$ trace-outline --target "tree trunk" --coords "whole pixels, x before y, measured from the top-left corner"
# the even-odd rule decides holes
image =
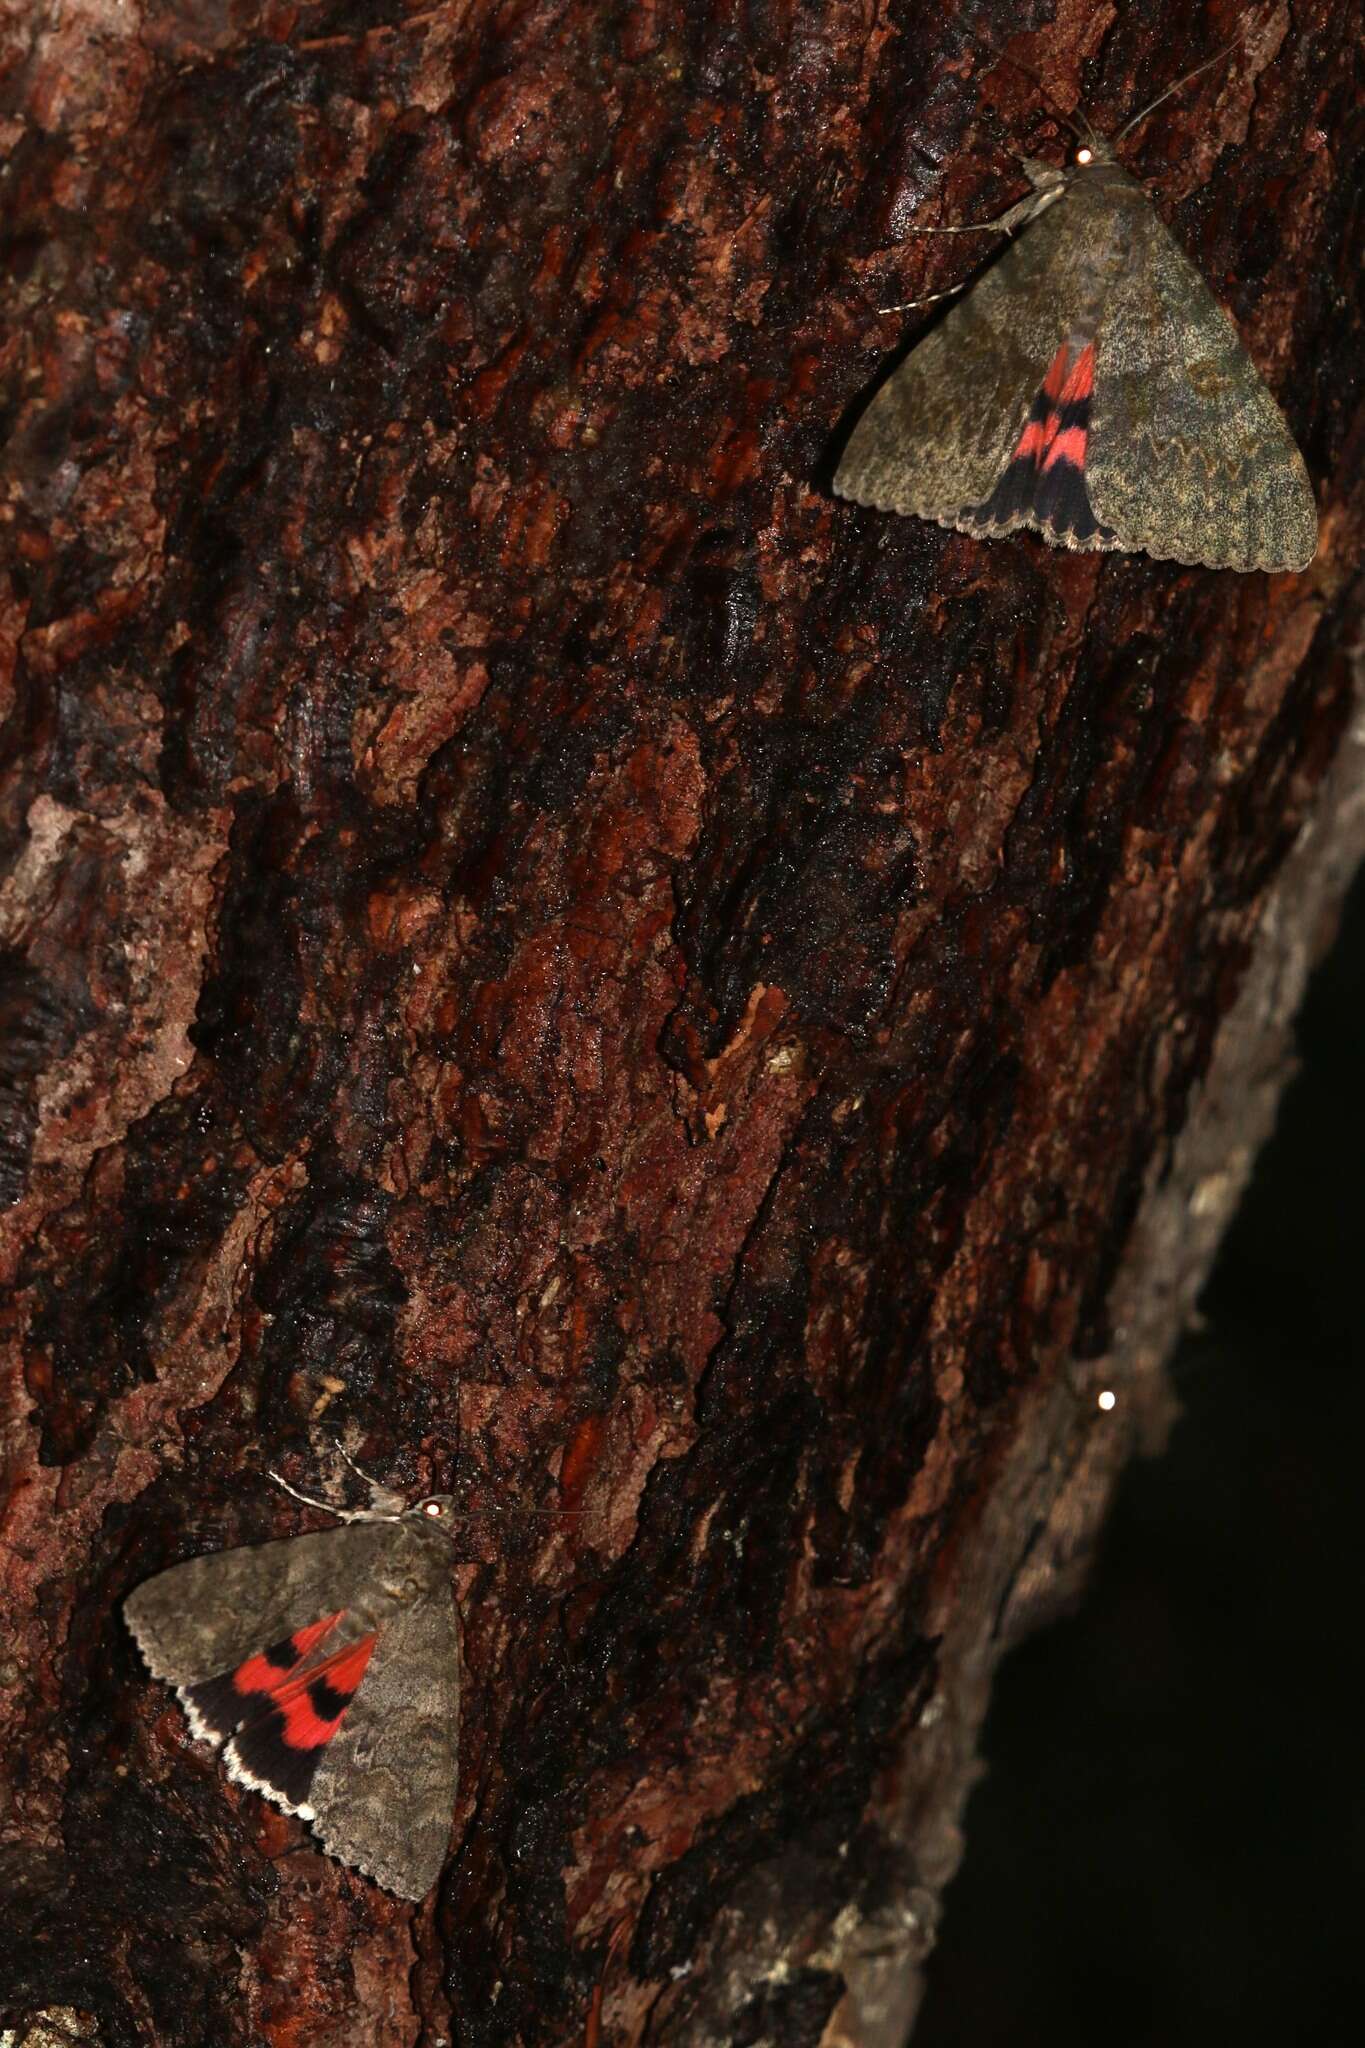
[[[1109,132],[1234,33],[1241,16],[1042,6],[901,7],[453,0],[404,15],[396,0],[9,0],[3,222],[10,267],[0,684],[4,724],[0,1139],[9,1389],[0,1698],[6,1711],[0,2009],[16,2040],[236,2046],[772,2043],[897,2048],[911,2019],[996,1656],[1029,1619],[1071,1592],[1118,1465],[1167,1413],[1160,1368],[1272,1113],[1301,980],[1365,838],[1350,666],[1361,618],[1360,11],[1317,0],[1280,7],[1123,144],[1284,403],[1324,508],[1321,553],[1303,576],[1241,576],[966,537],[849,508],[828,487],[841,435],[910,321],[876,309],[960,281],[978,252],[907,229],[997,213],[1022,187],[1012,152],[1066,146],[1041,90]],[[397,1487],[459,1492],[466,1687],[451,1861],[417,1909],[318,1854],[307,1830],[229,1783],[140,1664],[120,1614],[130,1588],[180,1557],[318,1526],[266,1473],[309,1489],[336,1441]]]

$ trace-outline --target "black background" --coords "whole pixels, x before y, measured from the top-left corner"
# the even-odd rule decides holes
[[[1365,1813],[1361,1769],[1361,1471],[1365,1442],[1361,1269],[1365,1262],[1365,1112],[1359,1062],[1365,1012],[1365,879],[1356,884],[1337,946],[1316,973],[1296,1032],[1302,1066],[1203,1296],[1204,1328],[1185,1336],[1171,1368],[1183,1411],[1163,1458],[1133,1463],[1124,1479],[1082,1613],[1027,1643],[1001,1667],[983,1745],[990,1772],[968,1805],[966,1861],[951,1889],[914,2048],[1087,2044],[1087,2048],[1332,2048],[1365,2039]]]

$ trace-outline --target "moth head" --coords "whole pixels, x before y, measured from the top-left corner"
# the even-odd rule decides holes
[[[1073,155],[1072,164],[1074,168],[1083,170],[1089,168],[1113,164],[1116,160],[1113,150],[1103,138],[1092,135],[1077,147]]]
[[[451,1529],[455,1516],[455,1505],[453,1497],[448,1495],[435,1495],[423,1498],[407,1509],[407,1515],[424,1524],[430,1524],[447,1532]]]

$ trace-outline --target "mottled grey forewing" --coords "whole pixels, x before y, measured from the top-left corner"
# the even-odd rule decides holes
[[[414,1570],[420,1582],[418,1595],[408,1605],[386,1604],[379,1618],[378,1641],[358,1691],[316,1770],[310,1794],[314,1830],[329,1853],[362,1870],[402,1897],[423,1898],[439,1875],[448,1847],[457,1784],[461,1674],[461,1629],[452,1585],[449,1550],[430,1548]]]
[[[1105,299],[1096,340],[1096,366],[1086,473],[1093,510],[1124,547],[1191,564],[1239,569],[1301,569],[1313,558],[1318,538],[1317,509],[1306,470],[1286,422],[1243,347],[1233,323],[1149,204],[1133,220],[1127,261]]]
[[[391,1524],[354,1522],[310,1534],[198,1557],[166,1570],[137,1588],[123,1604],[126,1620],[153,1675],[177,1685],[192,1684],[219,1675],[346,1604],[372,1576]]]
[[[1035,395],[1068,329],[1071,291],[1084,287],[1086,256],[1082,224],[1064,194],[1047,207],[988,268],[955,307],[920,342],[872,400],[854,430],[834,480],[836,493],[859,503],[957,526],[963,513],[987,499],[1016,446]]]

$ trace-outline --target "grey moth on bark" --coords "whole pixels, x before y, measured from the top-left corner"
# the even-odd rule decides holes
[[[1109,144],[1094,137],[1066,170],[1026,158],[1032,192],[987,228],[1019,235],[875,395],[855,427],[835,477],[835,492],[862,505],[913,515],[982,537],[1027,528],[1064,548],[1141,550],[1158,559],[1242,570],[1302,570],[1317,549],[1317,509],[1303,460],[1277,405],[1243,347],[1235,327]]]
[[[377,1489],[374,1507],[342,1515],[336,1528],[190,1559],[145,1582],[125,1601],[125,1618],[152,1674],[174,1686],[194,1737],[217,1746],[230,1776],[310,1823],[324,1851],[407,1899],[423,1898],[440,1874],[448,1846],[457,1781],[462,1632],[452,1584],[451,1499],[437,1495],[411,1505]]]

